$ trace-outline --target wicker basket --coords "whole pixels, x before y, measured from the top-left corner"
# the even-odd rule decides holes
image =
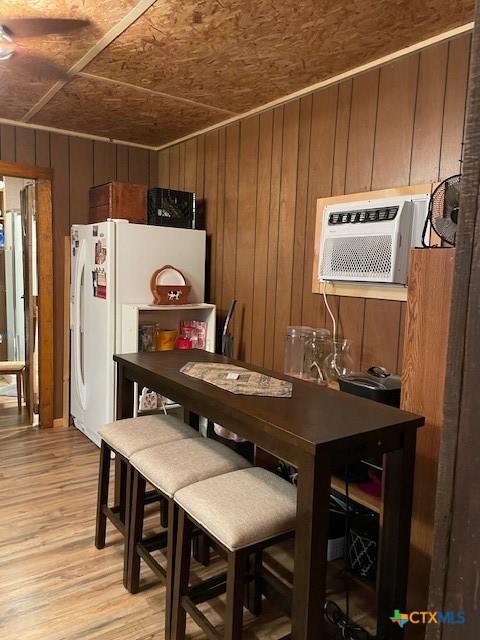
[[[186,284],[182,285],[176,284],[171,285],[167,284],[158,285],[158,279],[161,273],[168,269],[173,269],[182,275],[182,279],[186,280],[181,272],[170,265],[166,265],[161,268],[156,270],[152,275],[150,283],[150,286],[153,297],[153,304],[160,305],[178,305],[187,304],[189,295],[191,290],[191,286]]]

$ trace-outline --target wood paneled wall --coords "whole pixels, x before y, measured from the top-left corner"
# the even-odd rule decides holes
[[[0,124],[0,159],[4,161],[30,164],[53,169],[53,222],[54,270],[55,394],[54,415],[59,419],[62,415],[63,343],[64,321],[63,293],[64,289],[64,237],[69,235],[72,223],[88,223],[88,193],[91,186],[113,180],[120,180],[154,185],[157,181],[158,168],[157,164],[158,154],[152,151],[45,131]]]
[[[209,299],[218,305],[221,320],[233,295],[239,300],[233,328],[237,355],[252,362],[282,369],[284,328],[289,324],[331,326],[321,296],[311,293],[315,204],[318,197],[438,180],[458,171],[463,129],[470,44],[468,35],[441,44],[323,90],[156,153],[140,149],[8,125],[0,125],[0,160],[53,167],[55,306],[55,416],[62,416],[63,302],[64,236],[69,234],[70,225],[88,220],[88,187],[115,179],[196,191],[199,199],[204,199],[210,251],[208,278]],[[330,299],[342,334],[352,339],[355,365],[364,368],[376,363],[396,371],[401,369],[404,310],[400,302],[346,298]]]
[[[233,295],[239,299],[234,328],[236,354],[247,361],[281,370],[283,362],[283,333],[289,323],[331,327],[321,296],[311,292],[316,199],[320,197],[435,181],[459,172],[464,121],[470,45],[469,34],[422,51],[356,77],[159,152],[159,185],[195,191],[205,203],[210,252],[208,275],[210,301],[217,303],[221,320]],[[330,302],[337,317],[341,334],[353,340],[354,366],[364,368],[377,364],[399,372],[402,364],[404,302],[331,297]]]

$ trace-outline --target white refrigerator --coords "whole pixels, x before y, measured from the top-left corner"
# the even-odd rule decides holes
[[[152,302],[150,279],[155,270],[169,264],[180,270],[191,287],[189,302],[204,302],[204,284],[206,237],[205,231],[132,224],[122,220],[109,220],[98,224],[74,225],[71,230],[71,383],[71,409],[74,425],[99,446],[98,429],[115,418],[115,370],[113,355],[121,352],[122,334],[122,305],[131,303],[148,304]]]

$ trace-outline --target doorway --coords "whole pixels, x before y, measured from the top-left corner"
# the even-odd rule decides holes
[[[51,179],[50,170],[27,166],[0,162],[0,429],[5,426],[34,425],[49,427],[53,426],[53,282]]]
[[[38,423],[39,411],[38,367],[38,286],[35,181],[14,177],[0,177],[0,336],[0,424],[33,425]]]

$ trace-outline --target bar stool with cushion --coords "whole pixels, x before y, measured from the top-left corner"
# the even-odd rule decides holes
[[[102,427],[99,431],[101,438],[100,462],[96,522],[95,545],[99,550],[105,546],[106,530],[106,523],[107,517],[122,534],[126,536],[127,494],[127,481],[129,462],[129,458],[138,451],[150,447],[182,439],[199,438],[199,433],[176,417],[168,415],[153,415],[116,421]],[[120,467],[120,492],[115,497],[113,507],[108,507],[108,499],[111,453],[116,455],[116,462]],[[150,501],[154,497],[146,495],[143,500]],[[155,500],[159,499],[155,494]]]
[[[221,444],[205,437],[172,442],[140,451],[130,457],[130,471],[133,475],[132,481],[127,483],[132,488],[128,551],[124,557],[125,565],[126,588],[133,594],[139,590],[140,559],[142,558],[155,574],[166,580],[167,586],[166,619],[165,623],[167,639],[169,633],[174,560],[175,556],[177,512],[173,498],[178,491],[194,483],[234,471],[251,467],[248,460]],[[143,497],[147,480],[168,502],[168,524],[167,531],[151,539],[143,539],[144,502]],[[150,552],[167,547],[167,560],[166,571],[156,560]]]
[[[185,639],[186,613],[190,615],[206,634],[208,638],[224,638],[230,640],[239,640],[242,635],[244,588],[245,582],[253,577],[248,575],[248,560],[253,554],[292,536],[295,528],[296,506],[296,488],[285,480],[262,468],[253,467],[202,481],[180,490],[174,495],[178,508],[178,530],[172,612],[171,640],[181,640]],[[209,580],[189,588],[190,560],[190,542],[194,526],[204,531],[227,559],[226,583],[222,586],[226,594],[226,615],[224,631],[221,635],[196,606],[222,592],[218,578]],[[212,589],[213,580],[216,588]]]

